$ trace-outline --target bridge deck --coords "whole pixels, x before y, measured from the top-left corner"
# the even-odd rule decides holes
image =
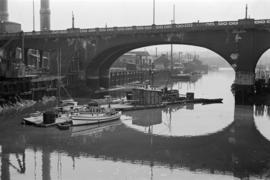
[[[117,27],[94,28],[84,29],[79,28],[63,30],[45,31],[24,32],[14,33],[4,33],[0,34],[0,39],[4,40],[13,37],[20,37],[21,33],[27,38],[35,38],[47,36],[52,37],[66,36],[83,35],[87,34],[88,35],[92,35],[112,33],[144,33],[149,32],[153,33],[153,32],[176,31],[189,31],[196,30],[194,31],[203,30],[215,30],[222,29],[227,28],[225,29],[242,28],[250,28],[257,27],[255,28],[263,27],[261,28],[270,27],[270,19],[262,19],[258,20],[250,19],[243,19],[236,21],[225,21],[203,22],[198,22],[178,24],[151,25],[149,26],[139,26]]]

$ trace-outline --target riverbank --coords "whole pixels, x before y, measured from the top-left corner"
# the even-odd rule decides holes
[[[41,100],[37,101],[31,100],[22,100],[17,102],[13,104],[6,104],[2,106],[0,106],[0,116],[11,115],[13,115],[19,113],[21,114],[35,111],[36,109],[43,108],[48,108],[56,104],[56,98],[55,96],[49,97],[44,96]]]

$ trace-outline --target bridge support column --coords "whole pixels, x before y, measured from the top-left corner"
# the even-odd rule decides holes
[[[254,94],[255,72],[243,71],[236,71],[234,87],[235,98],[236,104],[248,104],[252,103],[252,97]]]
[[[92,68],[90,69],[88,69],[86,73],[87,73],[86,76],[86,85],[92,90],[96,90],[100,88],[99,68],[94,69]]]
[[[100,87],[106,88],[106,89],[110,87],[110,70],[108,69],[106,70],[102,70],[100,73]]]

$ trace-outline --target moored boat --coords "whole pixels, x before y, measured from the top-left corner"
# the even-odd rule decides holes
[[[97,103],[93,103],[93,102],[83,108],[79,109],[75,109],[73,114],[71,115],[72,125],[76,126],[77,125],[82,125],[95,124],[107,122],[116,120],[120,119],[121,115],[121,112],[116,110],[112,108],[108,108],[100,107]]]
[[[71,122],[65,122],[57,124],[58,129],[63,130],[68,130],[71,126]]]

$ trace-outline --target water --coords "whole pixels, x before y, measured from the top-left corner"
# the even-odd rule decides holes
[[[234,100],[230,87],[234,79],[233,71],[212,72],[203,76],[196,84],[178,83],[171,84],[175,88],[179,88],[181,93],[189,91],[195,92],[196,97],[223,98],[223,104],[175,106],[168,108],[125,113],[121,121],[101,125],[74,127],[67,131],[61,131],[55,128],[38,128],[20,125],[21,115],[1,117],[0,130],[0,177],[4,180],[15,179],[26,180],[33,179],[54,180],[61,179],[65,180],[72,179],[111,179],[116,180],[137,179],[141,180],[178,179],[264,179],[270,178],[270,130],[270,108],[266,106],[245,106],[235,105]]]

